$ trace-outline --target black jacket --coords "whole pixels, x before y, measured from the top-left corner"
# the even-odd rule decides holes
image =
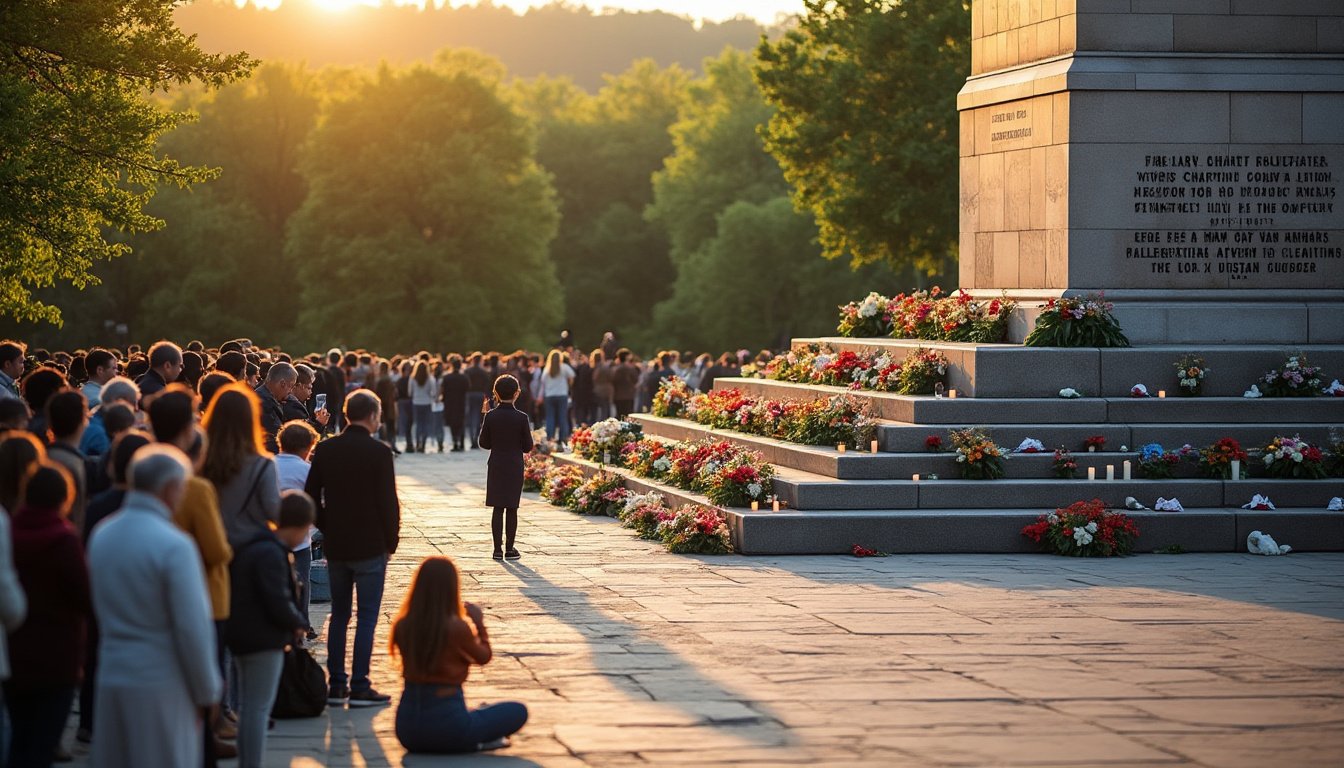
[[[314,450],[305,490],[317,504],[317,526],[324,534],[324,551],[329,559],[335,561],[357,561],[393,554],[398,546],[400,518],[391,448],[371,436],[367,429],[352,425],[337,436],[321,442]]]
[[[263,434],[267,450],[273,453],[278,453],[278,442],[277,435],[286,418],[284,407],[263,383],[256,388],[255,392],[260,399],[260,417]]]
[[[523,458],[525,453],[533,449],[531,423],[526,415],[509,404],[503,404],[490,411],[483,420],[479,436],[479,446],[490,450],[487,475],[486,506],[493,507],[518,508],[521,498],[523,478]]]
[[[304,628],[307,624],[297,607],[295,579],[289,552],[275,534],[267,530],[257,530],[250,538],[236,548],[230,565],[231,607],[225,630],[225,640],[228,647],[235,655],[282,649],[294,641],[294,630]]]
[[[468,367],[463,371],[468,380],[468,392],[488,393],[491,387],[492,381],[489,372],[482,366],[477,365]]]
[[[135,382],[139,390],[142,404],[148,396],[166,389],[167,383],[157,371],[151,369],[138,377]]]
[[[445,423],[460,423],[464,420],[465,412],[466,395],[469,386],[468,377],[464,373],[450,371],[443,376],[440,390],[444,406],[444,417]]]

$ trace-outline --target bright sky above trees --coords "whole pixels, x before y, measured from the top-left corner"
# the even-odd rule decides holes
[[[774,22],[778,14],[794,14],[803,12],[803,0],[592,0],[576,3],[589,5],[596,10],[609,8],[633,11],[661,10],[697,19],[720,21],[738,16],[747,16],[766,24]],[[286,0],[290,2],[303,2],[310,3],[326,11],[339,12],[355,5],[377,6],[385,2],[409,5],[422,5],[426,2],[442,4],[445,0]],[[494,0],[494,5],[508,7],[522,13],[529,7],[546,4],[546,0]],[[268,8],[278,6],[282,0],[238,0],[239,6],[250,2],[259,7]],[[475,3],[450,0],[448,4],[455,7]]]

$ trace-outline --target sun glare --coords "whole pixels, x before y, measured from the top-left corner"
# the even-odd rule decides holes
[[[358,6],[376,4],[371,3],[366,0],[310,0],[314,6],[324,11],[335,13],[343,12]]]

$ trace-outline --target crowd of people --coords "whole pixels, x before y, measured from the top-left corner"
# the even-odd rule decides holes
[[[550,439],[564,444],[574,426],[648,409],[661,380],[676,374],[701,391],[740,371],[746,353],[717,358],[664,352],[645,363],[609,335],[590,353],[573,348],[566,333],[549,353],[416,354],[385,359],[368,352],[335,350],[299,358],[240,339],[210,349],[200,342],[55,353],[0,340],[0,671],[0,767],[45,766],[70,757],[62,736],[77,701],[77,741],[89,744],[93,766],[208,765],[236,755],[243,766],[260,766],[286,652],[320,638],[308,617],[314,535],[321,535],[333,604],[326,633],[328,705],[379,707],[392,699],[371,686],[370,666],[388,559],[396,552],[401,524],[393,457],[406,452],[492,450],[486,505],[493,507],[494,558],[518,559],[515,543],[523,453],[532,448],[531,425],[544,422]],[[470,665],[490,662],[491,650],[482,610],[463,599],[457,567],[445,557],[423,562],[392,629],[392,653],[401,660],[406,683],[397,713],[397,736],[412,751],[454,752],[503,746],[526,720],[526,708],[514,701],[468,711],[462,691]]]

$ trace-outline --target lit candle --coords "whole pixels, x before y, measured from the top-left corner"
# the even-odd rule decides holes
[[[1230,479],[1233,481],[1239,481],[1240,479],[1241,464],[1240,460],[1232,460],[1230,463],[1231,468],[1230,475]]]
[[[1127,460],[1123,462],[1123,479],[1127,481],[1132,480],[1131,470],[1132,472],[1132,466],[1131,461]]]
[[[772,508],[774,512],[779,512],[781,508],[780,502],[776,497],[773,501]]]
[[[878,451],[878,444],[879,446],[878,440],[872,440],[870,446],[871,453],[876,454]]]
[[[957,399],[957,390],[953,389],[949,389],[947,392],[948,399]]]
[[[1164,390],[1159,390],[1158,395],[1159,399],[1167,397],[1166,396],[1166,391]]]
[[[1115,466],[1112,464],[1108,464],[1106,467],[1106,481],[1114,481],[1115,477]]]
[[[1095,452],[1097,446],[1093,445],[1088,445],[1087,448],[1088,452]]]
[[[1096,481],[1096,467],[1088,467],[1088,481]]]
[[[916,473],[912,475],[912,481],[916,483],[920,481],[920,475]]]
[[[752,511],[759,511],[759,502],[754,500],[753,500],[750,507]]]
[[[839,443],[837,446],[837,451],[842,454],[846,452],[846,443]]]

